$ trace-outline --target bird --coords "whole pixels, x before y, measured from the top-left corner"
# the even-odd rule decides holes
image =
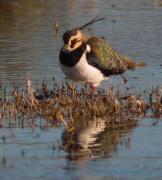
[[[146,63],[142,62],[137,63],[122,55],[116,50],[112,47],[110,43],[102,37],[94,36],[87,36],[82,32],[85,28],[94,23],[106,19],[96,16],[87,23],[80,27],[74,28],[65,32],[63,35],[63,40],[64,44],[60,51],[59,58],[60,66],[64,74],[70,79],[76,82],[90,83],[92,88],[98,87],[103,80],[113,75],[117,75],[122,74],[127,70],[133,70],[139,67],[143,67]]]

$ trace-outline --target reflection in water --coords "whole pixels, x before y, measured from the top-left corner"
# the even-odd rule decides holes
[[[129,121],[127,125],[128,126],[122,125],[119,129],[119,127],[115,129],[109,128],[107,125],[106,119],[98,118],[96,118],[85,124],[81,122],[78,127],[73,132],[69,132],[65,130],[62,135],[62,143],[63,147],[69,154],[67,157],[69,161],[77,161],[80,163],[82,163],[87,160],[95,157],[110,156],[114,152],[115,152],[120,141],[122,144],[122,136],[130,134],[131,130],[136,126],[136,121]],[[128,145],[127,143],[124,145]]]

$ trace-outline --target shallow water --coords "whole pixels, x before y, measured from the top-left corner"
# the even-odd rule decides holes
[[[45,77],[50,83],[54,75],[59,83],[65,79],[59,67],[58,58],[59,50],[62,45],[62,33],[67,29],[81,25],[87,21],[89,17],[96,16],[97,13],[107,19],[94,25],[89,33],[104,37],[110,41],[114,47],[124,54],[137,61],[146,61],[146,67],[135,71],[126,72],[125,75],[128,81],[125,87],[133,87],[133,91],[144,89],[148,90],[153,86],[161,85],[162,65],[162,0],[136,0],[132,1],[126,0],[116,1],[118,0],[101,1],[97,0],[81,1],[68,0],[63,3],[59,1],[49,0],[41,0],[37,1],[31,0],[16,0],[12,1],[8,0],[0,0],[0,84],[4,86],[8,86],[14,81],[20,85],[24,84],[26,77],[29,72],[33,80],[42,81]],[[162,176],[162,153],[161,149],[162,125],[161,121],[155,126],[153,126],[153,120],[146,118],[129,130],[114,131],[110,132],[103,127],[97,131],[92,128],[86,132],[92,132],[100,135],[88,135],[93,143],[95,136],[99,144],[94,143],[95,147],[90,147],[91,151],[82,155],[68,152],[60,148],[63,140],[61,136],[64,130],[55,128],[50,128],[46,130],[27,128],[8,128],[8,125],[0,129],[0,179],[11,179],[12,176],[16,179],[70,179],[74,178],[83,179],[99,179],[106,177],[113,179],[117,178],[126,179],[160,179]],[[115,85],[121,87],[120,81],[112,78]],[[59,25],[59,30],[57,34],[54,29],[56,21]],[[119,137],[113,141],[108,140],[115,136]],[[103,82],[104,88],[107,84],[107,81]]]

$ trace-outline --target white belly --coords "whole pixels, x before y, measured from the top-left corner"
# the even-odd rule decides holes
[[[65,75],[70,79],[74,81],[80,81],[93,83],[97,85],[99,85],[102,80],[104,79],[104,75],[96,68],[88,64],[87,62],[85,53],[84,53],[81,58],[80,60],[75,66],[71,67],[67,67],[61,64],[61,68]]]

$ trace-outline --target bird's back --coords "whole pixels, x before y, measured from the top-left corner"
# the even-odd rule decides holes
[[[128,59],[127,57],[123,56],[116,51],[116,50],[112,48],[110,44],[102,38],[94,37],[92,37],[88,39],[86,43],[90,46],[91,50],[91,52],[87,55],[88,63],[102,70],[105,75],[107,76],[115,74],[121,74],[128,69],[135,69],[136,65],[136,63]]]

